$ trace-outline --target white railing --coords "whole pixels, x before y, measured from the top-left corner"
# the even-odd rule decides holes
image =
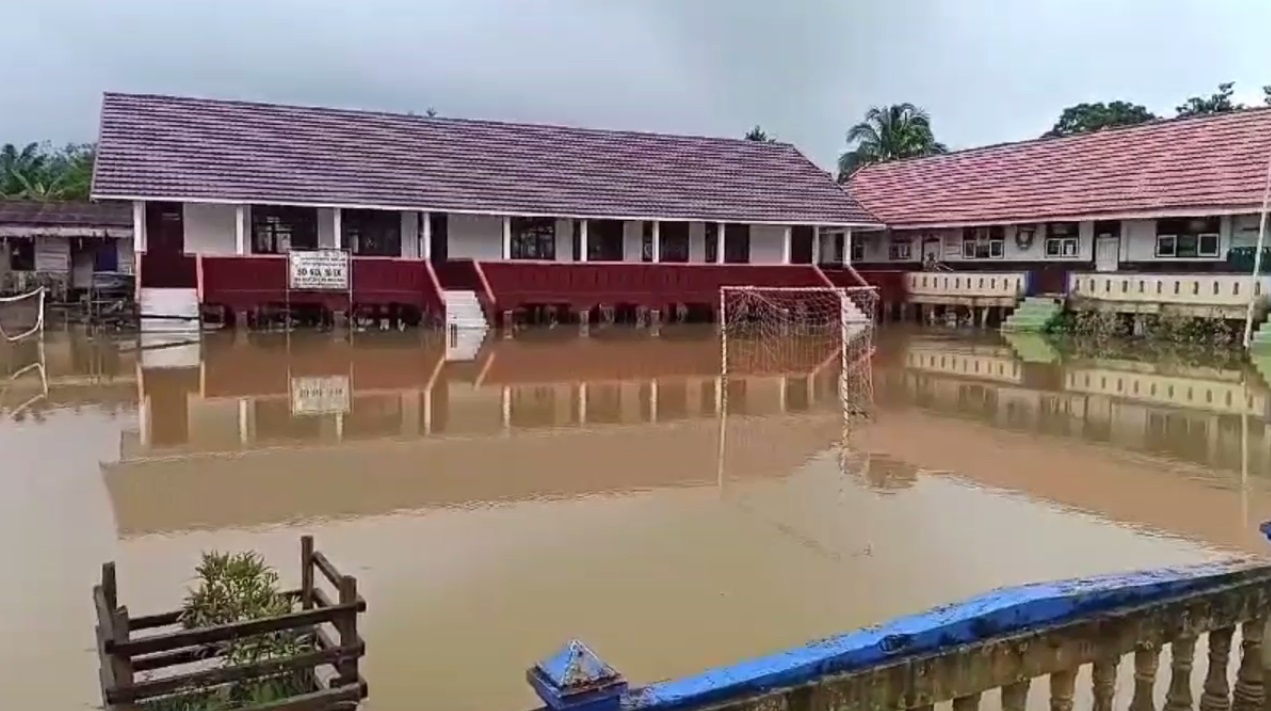
[[[1121,302],[1150,303],[1175,303],[1202,306],[1246,306],[1251,300],[1271,293],[1271,277],[1260,277],[1251,284],[1250,276],[1234,274],[1131,274],[1077,273],[1069,276],[1069,295],[1083,298]]]
[[[908,292],[912,296],[931,297],[1010,298],[1022,296],[1026,292],[1028,276],[1025,272],[962,273],[956,272],[911,272],[906,275]]]

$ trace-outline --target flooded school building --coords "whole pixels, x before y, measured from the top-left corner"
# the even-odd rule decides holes
[[[338,612],[339,649],[321,641],[309,657],[334,663],[336,680],[268,709],[546,709],[577,711],[932,709],[1156,709],[1262,709],[1271,672],[1262,661],[1271,590],[1262,522],[1271,519],[1271,423],[1266,375],[1239,358],[1208,362],[1077,352],[1029,331],[1065,308],[1230,319],[1262,305],[1271,283],[1250,277],[1271,114],[1260,109],[983,148],[865,168],[842,186],[787,144],[133,94],[105,95],[93,191],[100,228],[74,224],[70,207],[0,220],[11,281],[36,284],[56,270],[71,287],[121,275],[134,280],[142,337],[40,326],[0,344],[0,538],[19,585],[0,587],[0,634],[25,643],[0,655],[0,688],[20,707],[74,708],[175,689],[177,681],[146,673],[169,663],[205,663],[200,647],[228,639],[218,627],[149,634],[147,629],[184,624],[178,607],[204,552],[256,551],[300,592],[289,623],[314,631]],[[729,324],[722,293],[739,287],[786,296],[765,327]],[[918,311],[971,317],[1006,332],[887,323]],[[279,671],[255,662],[191,673],[207,682]],[[790,305],[817,292],[835,301],[831,320]],[[339,584],[339,598],[314,593],[314,573]],[[876,301],[842,297],[863,287]]]

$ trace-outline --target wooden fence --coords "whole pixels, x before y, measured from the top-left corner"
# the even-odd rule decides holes
[[[312,536],[301,539],[301,588],[284,593],[293,603],[293,611],[282,615],[207,627],[185,628],[182,609],[134,618],[118,603],[115,564],[103,564],[101,583],[92,589],[97,618],[97,644],[103,700],[107,711],[141,708],[168,708],[163,703],[284,678],[302,680],[296,692],[242,707],[260,711],[323,711],[355,708],[367,695],[368,688],[358,669],[366,647],[358,632],[358,616],[366,610],[366,602],[358,595],[355,577],[340,574],[324,554],[315,550]],[[281,632],[303,642],[294,654],[244,663],[227,664],[224,657],[233,644]],[[317,584],[318,574],[334,588],[334,599]]]

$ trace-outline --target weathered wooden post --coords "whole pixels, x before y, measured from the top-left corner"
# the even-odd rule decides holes
[[[357,624],[357,611],[355,607],[358,598],[356,578],[346,575],[340,578],[339,593],[339,604],[351,608],[341,614],[335,622],[339,636],[339,645],[343,648],[350,648],[358,643]],[[359,681],[358,656],[346,656],[337,663],[337,670],[342,684],[353,684]]]
[[[300,596],[302,609],[307,610],[312,609],[314,604],[314,562],[313,558],[314,548],[314,541],[312,535],[304,535],[301,539],[301,583]]]

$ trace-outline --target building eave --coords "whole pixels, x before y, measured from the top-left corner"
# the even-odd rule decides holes
[[[1149,208],[1139,210],[1122,210],[1114,212],[1048,215],[1044,216],[1003,216],[974,220],[952,220],[908,222],[901,220],[889,222],[887,227],[893,230],[949,229],[971,227],[1006,225],[1035,224],[1049,222],[1078,222],[1104,220],[1136,220],[1248,214],[1261,212],[1261,205],[1255,204],[1234,206],[1214,207]]]
[[[393,211],[436,211],[445,213],[502,217],[531,217],[599,220],[616,220],[634,222],[650,220],[696,222],[720,222],[717,218],[698,215],[667,214],[663,215],[625,215],[589,214],[579,211],[567,211],[560,213],[541,213],[518,210],[477,210],[436,206],[398,204],[394,205],[368,204],[310,201],[246,200],[164,195],[127,195],[103,193],[93,193],[92,199],[134,202],[157,201],[220,205],[240,205],[244,204],[273,206],[306,207],[320,209],[359,209]],[[764,220],[739,217],[724,221],[761,225],[780,225],[836,227],[855,229],[884,229],[884,224],[856,221],[847,221],[837,218],[802,218],[781,220]]]

